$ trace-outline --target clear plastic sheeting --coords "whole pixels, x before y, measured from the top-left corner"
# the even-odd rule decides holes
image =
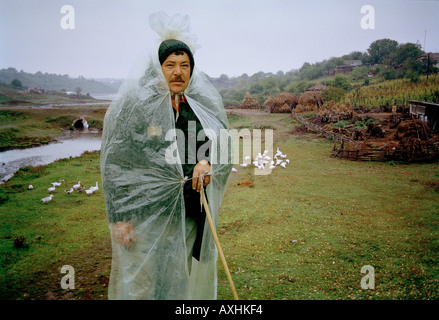
[[[166,40],[164,36],[153,46],[144,66],[137,66],[130,78],[126,80],[107,112],[104,122],[101,153],[101,170],[104,196],[112,239],[113,256],[108,295],[109,299],[216,299],[217,285],[216,265],[217,250],[206,218],[199,261],[190,256],[190,249],[195,239],[196,225],[194,221],[186,217],[183,192],[184,182],[193,177],[184,177],[181,163],[169,161],[169,152],[177,137],[166,134],[175,128],[175,120],[171,103],[171,95],[158,59],[158,47],[161,41]],[[221,97],[202,72],[195,67],[189,85],[184,93],[190,106],[200,121],[209,139],[213,141],[210,152],[211,158],[211,179],[206,191],[213,222],[217,225],[219,211],[231,169],[230,138],[227,133],[228,123]],[[182,35],[178,33],[178,22],[187,23],[186,17],[175,16],[171,18],[161,14],[152,16],[150,21],[154,29],[166,29],[171,20],[174,31],[170,33],[174,39],[186,41],[191,50],[195,48],[192,37],[186,35],[188,28],[183,28]],[[124,245],[116,240],[116,228],[125,228],[130,240],[129,245]]]

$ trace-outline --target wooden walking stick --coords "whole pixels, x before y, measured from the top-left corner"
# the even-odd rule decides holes
[[[202,200],[203,204],[210,227],[215,242],[226,273],[228,279],[230,284],[234,299],[235,300],[239,300],[238,297],[228,266],[223,252],[221,248],[217,234],[215,228],[210,212],[208,204],[205,195],[203,186],[202,188],[201,186],[200,191],[202,194]]]

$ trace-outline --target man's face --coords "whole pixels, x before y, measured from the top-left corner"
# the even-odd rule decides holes
[[[190,73],[191,69],[189,56],[185,53],[177,55],[174,53],[170,54],[162,64],[162,71],[168,84],[170,91],[176,94],[181,92],[185,90],[189,83],[190,77]]]

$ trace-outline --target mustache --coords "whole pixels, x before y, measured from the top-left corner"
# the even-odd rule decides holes
[[[169,81],[173,82],[176,81],[180,82],[184,82],[184,80],[182,76],[176,76],[170,79],[172,80]]]

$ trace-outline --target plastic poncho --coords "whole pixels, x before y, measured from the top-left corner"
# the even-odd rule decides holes
[[[184,176],[181,163],[173,158],[176,136],[172,134],[175,124],[170,92],[158,61],[158,41],[151,51],[149,61],[139,76],[126,80],[107,112],[104,121],[101,154],[101,174],[106,207],[112,239],[112,264],[108,295],[109,299],[216,299],[217,285],[216,263],[217,251],[207,219],[204,226],[200,257],[199,261],[191,257],[189,250],[194,241],[194,225],[186,217],[182,185],[190,178]],[[230,138],[227,133],[228,123],[221,97],[202,72],[195,67],[188,86],[184,93],[187,101],[201,123],[212,143],[210,151],[211,163],[211,181],[205,190],[213,222],[217,225],[219,211],[231,169],[231,160]],[[113,226],[120,221],[130,221],[134,227],[135,241],[131,247],[124,247],[115,240]]]

